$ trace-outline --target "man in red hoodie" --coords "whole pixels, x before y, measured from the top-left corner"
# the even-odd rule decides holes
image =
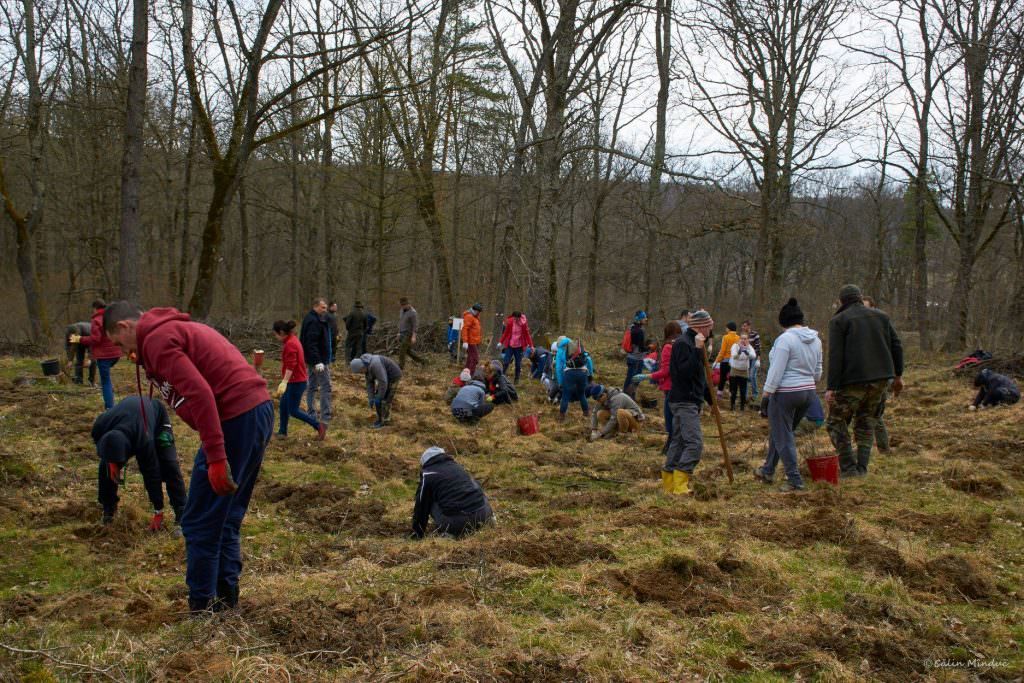
[[[122,301],[107,306],[103,329],[124,352],[137,352],[138,361],[165,401],[185,423],[200,433],[201,446],[194,460],[187,503],[180,523],[186,543],[189,608],[194,612],[230,608],[238,605],[238,583],[241,572],[240,530],[273,428],[274,412],[265,381],[246,361],[237,348],[211,327],[191,320],[189,316],[173,308],[155,308],[143,313],[137,305]]]
[[[68,341],[72,344],[78,343],[90,348],[92,358],[97,362],[101,383],[101,387],[105,410],[109,410],[114,407],[115,401],[111,376],[111,369],[117,362],[122,354],[121,350],[108,338],[103,329],[103,320],[105,309],[105,301],[98,299],[93,302],[93,315],[91,321],[90,334],[86,336],[71,335]]]

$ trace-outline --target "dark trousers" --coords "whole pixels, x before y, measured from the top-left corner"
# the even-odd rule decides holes
[[[380,423],[389,423],[391,416],[391,408],[397,389],[399,381],[397,380],[389,382],[388,389],[381,401],[376,407],[377,416]]]
[[[347,336],[345,342],[346,359],[349,363],[355,358],[365,353],[365,339],[363,335],[358,335],[356,336]]]
[[[669,391],[664,391],[663,407],[666,435],[666,442],[662,453],[666,453],[671,442],[673,431],[673,413],[669,401]]]
[[[238,487],[236,493],[226,496],[216,496],[209,483],[205,449],[200,448],[195,457],[187,503],[181,524],[186,543],[186,578],[192,609],[205,609],[216,596],[237,587],[242,568],[240,530],[263,459],[265,449],[273,431],[274,413],[272,402],[266,401],[245,413],[222,423],[229,469]]]
[[[400,344],[398,358],[398,363],[400,368],[404,368],[405,357],[407,356],[417,363],[421,365],[426,362],[424,358],[414,351],[412,347],[412,341],[410,336],[402,335],[400,339]]]
[[[589,379],[587,371],[580,369],[564,369],[562,377],[560,411],[563,415],[567,412],[570,403],[574,401],[579,401],[581,408],[585,414],[589,414],[589,405],[585,393]]]
[[[717,388],[719,392],[723,391],[729,378],[731,366],[728,361],[722,361],[720,364],[720,374],[718,386]]]
[[[747,399],[748,378],[734,375],[730,375],[729,380],[731,408],[735,408],[737,396],[739,394],[740,400],[741,410],[745,410]]]
[[[280,416],[279,434],[286,435],[290,416],[294,417],[306,423],[315,429],[319,429],[319,422],[309,414],[301,410],[301,400],[308,382],[301,382],[290,382],[284,394],[280,400],[279,412]]]
[[[626,362],[627,366],[626,373],[626,377],[623,384],[623,391],[635,399],[636,388],[632,381],[634,375],[643,373],[644,367],[643,358],[636,359],[627,357]]]
[[[82,345],[75,345],[74,358],[74,377],[73,382],[76,384],[83,384],[84,367],[86,355],[86,348]],[[88,372],[90,384],[94,384],[97,370],[97,364],[91,361]]]
[[[430,513],[435,525],[434,534],[445,534],[458,537],[471,533],[488,524],[493,523],[494,515],[489,503],[485,501],[484,505],[478,510],[464,514],[445,515],[437,503],[432,504]]]
[[[186,503],[186,491],[176,450],[173,444],[166,446],[157,446],[155,451],[159,470],[159,478],[144,475],[143,480],[148,496],[154,510],[164,510],[163,487],[166,487],[167,497],[176,515],[180,515]],[[99,463],[98,478],[98,500],[102,506],[105,514],[112,516],[116,511],[119,503],[119,484],[109,479],[108,462],[101,458]]]
[[[466,353],[466,366],[472,373],[476,368],[479,361],[479,345],[473,344],[469,344]]]
[[[524,350],[523,348],[505,348],[503,352],[503,372],[507,373],[508,367],[514,358],[515,364],[514,381],[517,385],[520,379],[522,362]]]
[[[765,462],[760,469],[763,475],[767,480],[772,480],[777,465],[781,460],[789,483],[796,487],[803,487],[803,482],[800,473],[794,431],[807,412],[815,395],[813,389],[796,392],[777,392],[771,396],[768,406],[768,414],[770,429],[769,444]]]
[[[494,409],[494,404],[490,402],[484,401],[479,405],[471,410],[467,410],[458,408],[452,410],[453,415],[458,421],[474,424],[484,417],[490,414]]]

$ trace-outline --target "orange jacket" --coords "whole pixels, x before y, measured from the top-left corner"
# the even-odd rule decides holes
[[[729,330],[721,342],[720,349],[717,355],[715,362],[729,361],[731,357],[731,352],[732,346],[740,341],[740,336],[736,331]]]
[[[481,324],[479,318],[470,311],[472,310],[467,310],[463,316],[463,327],[461,333],[461,338],[463,342],[472,345],[478,345],[482,343],[482,333]]]

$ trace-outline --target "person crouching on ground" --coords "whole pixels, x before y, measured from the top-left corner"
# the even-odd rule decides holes
[[[296,322],[279,320],[273,324],[273,332],[282,344],[281,361],[282,379],[275,393],[275,397],[280,399],[279,411],[280,415],[279,437],[286,437],[289,418],[294,417],[311,426],[317,433],[317,440],[324,441],[327,425],[301,410],[301,399],[306,390],[308,375],[302,344],[294,333]]]
[[[556,378],[561,392],[560,405],[560,410],[557,418],[560,423],[565,421],[569,405],[573,401],[579,401],[584,417],[590,417],[590,411],[586,395],[586,390],[594,373],[593,361],[583,346],[582,341],[561,337],[557,344],[558,351],[556,358]]]
[[[591,412],[591,427],[590,440],[592,441],[622,433],[638,432],[645,417],[638,404],[626,393],[614,388],[606,388],[599,384],[595,384],[587,387],[587,396],[598,402],[599,408]]]
[[[645,328],[648,318],[645,311],[640,310],[635,313],[634,318],[628,332],[629,339],[626,360],[626,376],[622,390],[631,397],[635,399],[635,385],[633,381],[634,375],[644,373],[643,359],[647,352],[647,342]]]
[[[134,456],[143,478],[144,486],[154,509],[149,528],[152,532],[162,529],[164,518],[164,499],[162,487],[166,486],[167,492],[175,517],[175,523],[180,525],[186,502],[185,487],[176,450],[169,416],[166,408],[159,400],[132,396],[126,398],[96,418],[91,432],[99,458],[98,485],[98,499],[103,508],[102,524],[110,524],[116,512],[119,500],[118,491],[128,459]]]
[[[769,445],[764,464],[753,471],[754,478],[769,485],[773,480],[775,469],[780,460],[783,464],[787,481],[781,485],[780,491],[786,493],[803,489],[804,485],[800,472],[794,431],[817,400],[816,385],[823,373],[822,344],[817,331],[804,326],[804,315],[796,299],[792,297],[782,308],[779,315],[779,324],[785,331],[775,340],[770,352],[770,365],[763,391],[762,405],[768,416],[770,429]]]
[[[143,313],[138,306],[121,300],[106,308],[103,325],[108,336],[125,352],[136,352],[141,366],[168,406],[186,423],[198,431],[201,443],[192,467],[189,491],[181,525],[186,544],[186,579],[189,589],[189,607],[194,613],[237,607],[242,563],[240,530],[273,428],[274,409],[264,378],[250,365],[235,346],[215,330],[172,308],[155,308]]]
[[[380,429],[390,422],[391,414],[391,407],[399,382],[402,377],[402,370],[396,362],[386,356],[377,354],[365,354],[351,361],[350,368],[354,374],[365,373],[367,393],[370,407],[376,411],[377,419],[373,425],[373,429]]]
[[[471,380],[459,390],[451,404],[451,413],[458,421],[470,424],[475,424],[483,417],[491,413],[495,409],[491,399],[487,392],[483,368],[478,368],[473,374]]]
[[[1020,389],[1012,379],[1004,375],[993,372],[985,367],[976,376],[973,383],[975,387],[979,389],[974,401],[968,406],[968,410],[982,409],[999,405],[1014,405],[1020,400]]]
[[[442,448],[432,447],[425,450],[420,458],[421,472],[412,519],[412,536],[420,540],[426,535],[428,522],[432,517],[434,524],[433,534],[459,538],[487,525],[494,523],[494,514],[480,485],[449,455]]]
[[[515,388],[503,371],[503,363],[499,361],[495,360],[489,362],[484,368],[485,375],[488,393],[492,398],[495,405],[509,404],[518,400],[518,395]]]
[[[703,441],[700,417],[703,404],[711,401],[705,370],[706,353],[704,345],[713,328],[713,320],[707,311],[700,309],[689,315],[687,331],[680,335],[673,344],[670,360],[670,371],[672,386],[668,397],[673,416],[673,432],[662,474],[663,490],[678,495],[687,495],[692,492],[689,487],[690,478],[702,455]]]
[[[450,405],[461,389],[472,380],[472,374],[468,368],[464,368],[461,373],[452,379],[451,383],[447,389],[444,398],[445,402]]]
[[[737,394],[740,398],[740,410],[745,411],[747,401],[748,377],[754,366],[759,362],[754,349],[749,341],[749,337],[745,333],[740,335],[739,341],[732,346],[730,354],[730,375],[729,379],[730,395],[730,409],[735,411]]]

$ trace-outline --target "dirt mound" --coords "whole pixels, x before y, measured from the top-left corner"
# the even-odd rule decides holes
[[[866,568],[871,569],[883,574],[908,578],[919,574],[919,568],[908,564],[899,551],[872,539],[862,539],[855,543],[853,547],[847,552],[846,561],[851,567]]]
[[[983,600],[993,597],[997,592],[996,582],[991,572],[978,560],[971,556],[948,553],[923,563],[905,558],[899,551],[873,540],[865,539],[858,542],[846,555],[847,563],[854,567],[866,567],[881,573],[901,577],[911,588],[954,598],[965,598],[969,600]]]
[[[841,512],[829,507],[817,507],[800,516],[796,517],[790,514],[782,515],[777,514],[767,515],[749,526],[748,530],[751,535],[758,539],[791,547],[799,547],[821,542],[842,544],[856,535],[854,520]]]
[[[595,508],[599,510],[620,510],[633,506],[634,502],[630,499],[610,491],[575,491],[549,499],[548,506],[556,510],[586,508]]]
[[[671,553],[652,564],[635,568],[608,571],[603,576],[607,583],[612,589],[641,603],[654,602],[664,605],[676,613],[691,616],[705,616],[717,613],[743,611],[751,608],[749,601],[743,599],[732,584],[730,572],[737,573],[747,568],[747,564],[731,558],[723,558],[721,563],[710,563],[679,554]]]
[[[352,491],[336,485],[327,483],[308,483],[294,484],[272,481],[258,483],[253,494],[258,500],[282,505],[291,512],[303,512],[310,509],[334,505],[338,502],[349,499],[352,495]]]
[[[50,527],[73,522],[79,523],[97,521],[101,515],[101,508],[97,503],[78,499],[73,499],[58,507],[48,508],[41,514],[35,514],[32,519],[33,525],[39,527]]]
[[[480,678],[507,681],[511,683],[560,683],[565,681],[580,680],[586,677],[573,662],[549,653],[539,653],[508,656],[499,660],[492,660],[486,674]]]
[[[148,520],[137,510],[131,507],[127,507],[119,510],[112,523],[108,525],[100,524],[99,515],[95,516],[95,522],[75,527],[71,532],[75,537],[88,542],[90,549],[97,553],[106,554],[111,553],[125,555],[142,541]]]
[[[298,523],[308,525],[325,532],[349,532],[359,536],[399,535],[408,529],[406,525],[384,519],[389,510],[385,503],[376,499],[357,500],[351,490],[330,483],[290,484],[272,481],[256,489],[258,499],[279,505],[292,514]]]
[[[887,516],[877,521],[881,524],[916,534],[925,535],[940,541],[953,541],[972,544],[991,537],[992,514],[988,512],[959,514],[949,513],[931,513],[907,510],[895,516]]]
[[[608,546],[577,538],[574,534],[567,532],[555,532],[544,534],[538,534],[467,540],[448,555],[443,564],[454,567],[472,567],[488,561],[505,561],[536,568],[551,566],[566,567],[589,561],[604,561],[615,562],[619,559]]]
[[[401,479],[418,479],[418,466],[415,461],[394,455],[374,454],[360,461],[369,468],[378,481],[383,481],[396,478]]]
[[[616,525],[622,528],[635,527],[658,528],[679,528],[689,525],[712,521],[713,515],[707,512],[679,507],[644,506],[632,508],[616,513]]]
[[[23,593],[9,598],[0,602],[0,624],[12,620],[17,620],[36,613],[43,601],[42,597],[38,595],[29,593]]]
[[[411,604],[422,606],[427,606],[439,603],[451,603],[467,605],[476,604],[478,600],[476,593],[472,587],[465,583],[454,584],[440,583],[424,587],[410,597]]]
[[[1001,498],[1008,494],[1009,490],[1000,478],[979,470],[977,465],[961,461],[955,461],[945,467],[942,473],[942,479],[949,488],[985,498]]]

